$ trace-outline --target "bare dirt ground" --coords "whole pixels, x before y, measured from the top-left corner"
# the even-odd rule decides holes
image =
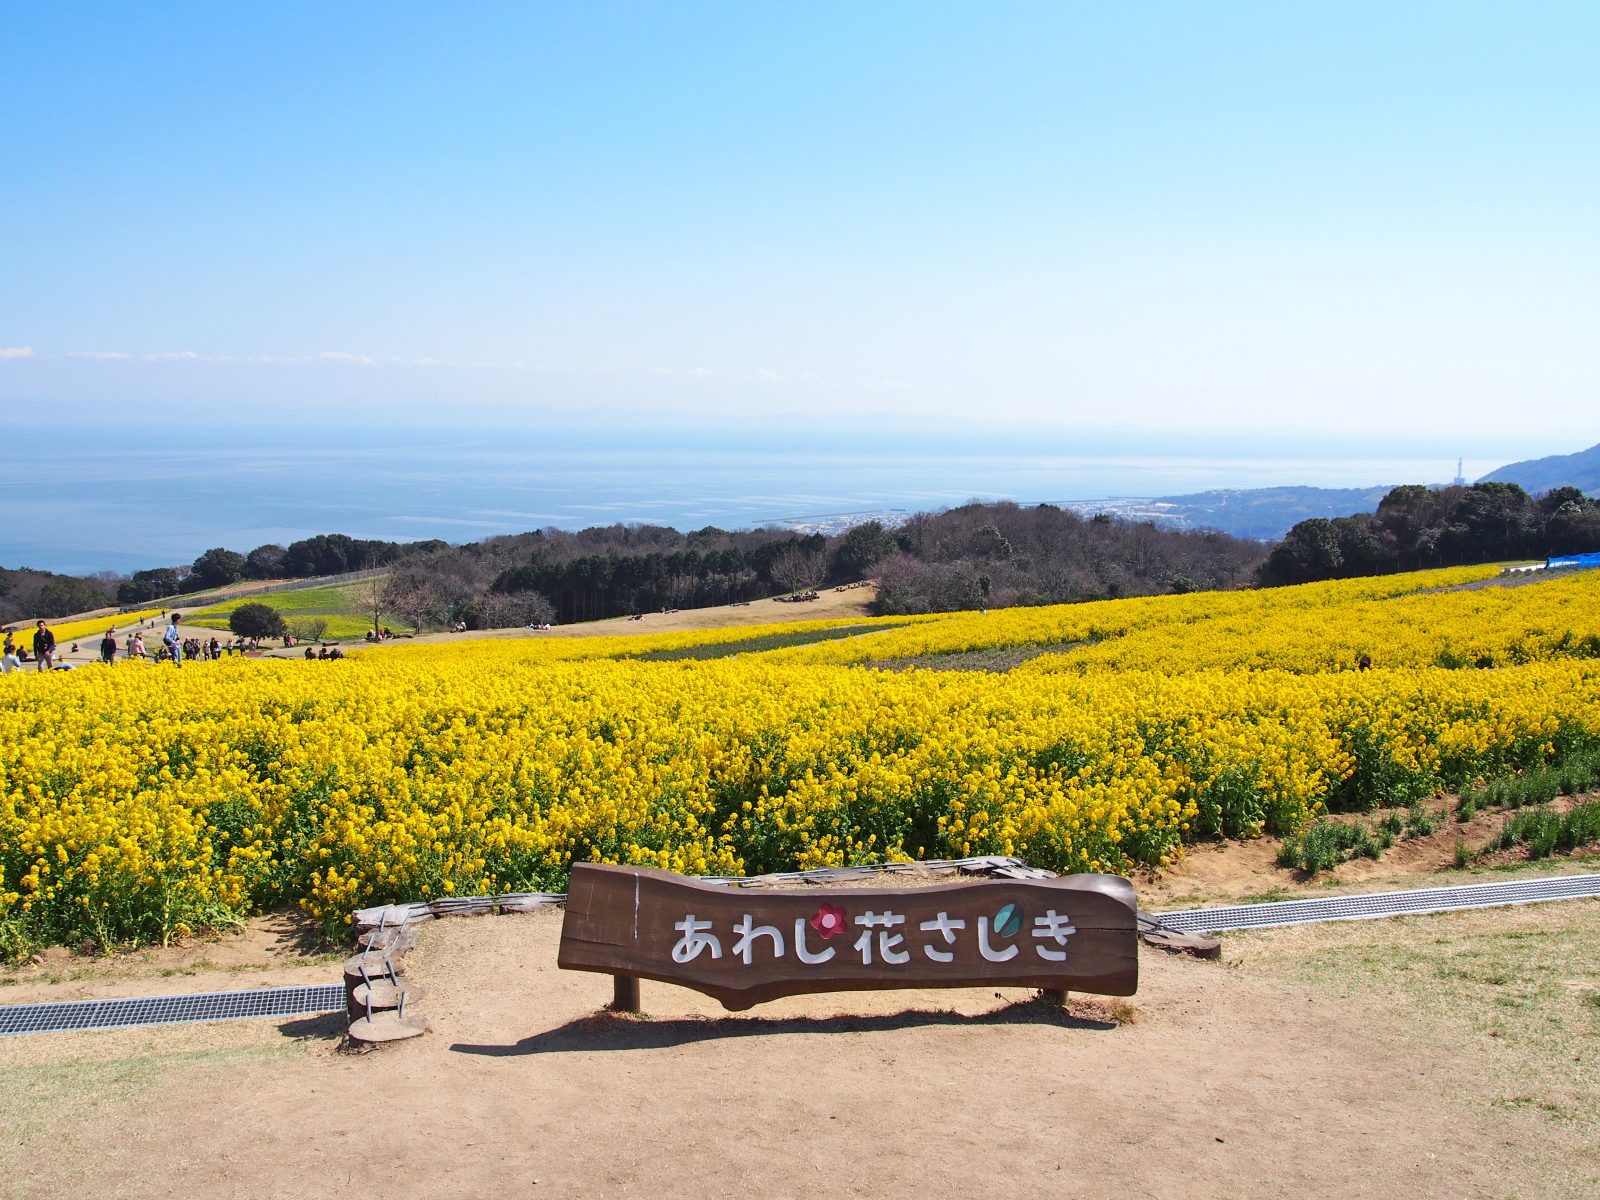
[[[1483,809],[1468,823],[1455,821],[1456,797],[1446,795],[1423,805],[1439,821],[1432,835],[1401,838],[1377,860],[1358,858],[1315,876],[1275,866],[1282,838],[1268,837],[1242,842],[1202,842],[1186,847],[1184,857],[1173,869],[1159,874],[1145,873],[1135,879],[1142,909],[1155,911],[1220,904],[1279,900],[1311,895],[1452,886],[1473,881],[1482,867],[1494,867],[1493,880],[1600,870],[1600,862],[1594,856],[1528,861],[1524,850],[1515,849],[1475,860],[1473,875],[1453,868],[1457,840],[1477,856],[1505,824],[1509,813],[1498,809]],[[1558,798],[1547,807],[1561,813],[1580,801],[1600,799],[1598,793]],[[1375,824],[1393,811],[1404,817],[1406,808],[1334,818]]]
[[[1226,937],[1220,964],[1142,951],[1140,992],[1128,1003],[1075,998],[1065,1015],[1016,990],[909,991],[792,998],[733,1016],[693,992],[645,981],[643,1021],[604,1014],[609,978],[555,969],[560,913],[433,921],[407,963],[429,1034],[361,1056],[342,1051],[340,1016],[0,1039],[0,1197],[385,1195],[793,1196],[1334,1197],[1590,1197],[1600,1187],[1600,901],[1261,932]],[[7,975],[0,1002],[337,980],[339,955],[321,958],[300,925],[270,918],[231,938],[100,963],[64,956]],[[1272,871],[1224,866],[1223,859],[1268,848],[1254,844],[1193,855],[1189,887],[1271,887]]]
[[[827,589],[819,592],[816,600],[793,602],[775,597],[745,604],[645,613],[642,620],[624,617],[556,626],[548,630],[506,629],[470,632],[462,634],[434,633],[410,639],[411,644],[482,638],[537,638],[615,636],[649,634],[819,620],[868,617],[868,606],[876,595],[876,587],[866,586],[843,590]]]
[[[236,933],[108,956],[77,953],[63,947],[44,949],[29,963],[0,970],[0,1004],[18,1004],[313,985],[336,982],[348,950],[323,944],[314,924],[294,913],[274,913],[253,918]]]

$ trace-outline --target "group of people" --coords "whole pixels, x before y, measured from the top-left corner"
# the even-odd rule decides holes
[[[28,652],[17,644],[13,631],[7,627],[4,634],[3,654],[0,654],[0,672],[8,674],[15,670],[19,670],[29,657]],[[54,635],[48,629],[44,621],[39,621],[39,628],[45,636],[41,639],[39,633],[35,633],[33,658],[41,663],[39,669],[48,669],[39,656],[41,648],[53,658],[55,646]]]
[[[221,643],[214,635],[207,644],[198,638],[184,638],[180,630],[182,615],[175,611],[168,615],[168,624],[155,657],[157,661],[171,661],[181,668],[184,658],[220,658],[222,651]],[[119,647],[117,628],[113,625],[105,631],[99,644],[100,660],[107,665],[114,665]],[[122,647],[124,657],[142,659],[149,657],[141,631],[135,630],[126,635]]]
[[[215,635],[207,641],[197,637],[184,637],[181,631],[182,614],[174,612],[168,614],[168,623],[154,657],[158,661],[170,661],[181,668],[185,659],[216,660],[230,653],[242,654],[257,647],[255,639],[236,639],[226,645]],[[17,644],[16,635],[9,629],[5,632],[3,653],[0,657],[0,670],[7,673],[20,669],[26,661],[34,661],[37,670],[71,669],[73,664],[59,660],[57,640],[45,619],[39,619],[31,640],[31,652]],[[152,657],[145,647],[142,630],[132,630],[119,642],[117,627],[111,626],[103,633],[99,645],[99,660],[106,665],[114,665],[120,652],[125,659],[146,659]],[[75,653],[79,647],[75,643],[71,648]]]
[[[142,628],[130,628],[120,639],[116,625],[109,627],[101,636],[99,644],[99,662],[113,666],[119,657],[173,663],[180,668],[186,660],[214,661],[231,654],[244,654],[262,649],[261,638],[237,637],[226,643],[214,635],[207,639],[183,635],[181,613],[167,613],[167,626],[153,654],[146,647]],[[0,661],[4,673],[20,670],[26,662],[36,662],[38,670],[72,669],[74,664],[60,659],[55,635],[45,619],[40,619],[32,636],[30,649],[20,644],[18,633],[5,629],[3,657]],[[305,647],[305,659],[344,659],[341,648],[324,645],[319,648]],[[379,640],[393,636],[387,628],[382,628],[377,639],[369,631],[368,640]],[[294,646],[298,640],[285,633],[283,643],[286,648]],[[75,654],[80,647],[73,643],[71,650]]]
[[[35,662],[37,671],[50,670],[57,668],[57,643],[54,633],[49,628],[45,620],[40,619],[33,635],[31,661]],[[7,628],[4,635],[3,651],[0,651],[0,672],[8,674],[21,668],[24,662],[30,660],[29,651],[18,645],[14,632]]]

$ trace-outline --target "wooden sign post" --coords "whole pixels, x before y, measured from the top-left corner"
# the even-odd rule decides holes
[[[572,870],[558,960],[561,968],[609,973],[616,977],[616,1008],[637,1011],[639,977],[677,984],[712,996],[733,1011],[784,996],[829,991],[998,985],[1127,996],[1137,987],[1136,901],[1131,883],[1116,875],[1081,875],[1038,880],[980,880],[911,889],[745,890],[699,883],[682,876],[644,868],[580,864]]]

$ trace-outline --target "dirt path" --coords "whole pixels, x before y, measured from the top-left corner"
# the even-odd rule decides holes
[[[593,637],[639,635],[820,620],[864,618],[877,589],[869,586],[839,591],[831,589],[820,592],[816,601],[789,602],[775,598],[755,601],[742,605],[680,610],[672,613],[646,613],[641,621],[625,617],[553,627],[544,631],[516,628],[471,631],[463,634],[433,633],[410,638],[399,638],[386,645],[418,645],[481,639]],[[78,641],[78,651],[72,652],[70,643],[59,648],[58,659],[76,667],[97,662],[100,635]],[[147,652],[155,654],[166,622],[160,618],[150,618],[141,625],[137,622],[119,628],[119,636],[138,628],[144,635]],[[303,646],[286,651],[279,647],[263,652],[262,657],[302,658]],[[342,644],[365,649],[379,649],[354,638]],[[220,631],[202,630],[196,636],[228,638]]]
[[[355,1058],[337,1052],[337,1018],[4,1039],[0,1065],[12,1135],[0,1149],[0,1194],[19,1197],[266,1197],[332,1193],[395,1196],[991,1196],[1005,1194],[1096,1197],[1393,1197],[1400,1179],[1409,1198],[1585,1195],[1596,1165],[1570,1130],[1526,1112],[1497,1110],[1474,1086],[1493,1080],[1477,1044],[1403,1036],[1352,1001],[1271,970],[1174,958],[1148,950],[1129,1024],[1086,1002],[1063,1020],[1016,991],[905,992],[790,999],[738,1017],[685,990],[644,983],[645,1022],[595,1015],[610,993],[607,977],[556,971],[557,912],[426,925],[410,968],[432,1031],[420,1040]]]

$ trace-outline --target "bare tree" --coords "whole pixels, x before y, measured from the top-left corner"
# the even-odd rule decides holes
[[[536,624],[554,624],[556,617],[554,607],[544,595],[535,591],[505,594],[488,593],[478,602],[477,611],[481,625],[486,628],[523,627]]]
[[[412,626],[414,633],[420,634],[425,623],[435,618],[444,606],[444,595],[433,580],[420,572],[406,571],[395,571],[383,580],[382,599],[385,606],[402,617]]]
[[[771,569],[772,578],[782,587],[793,593],[811,590],[823,576],[825,565],[825,557],[822,551],[804,549],[798,545],[791,545],[780,552],[774,560]]]
[[[329,622],[326,617],[300,617],[286,619],[285,624],[289,633],[300,641],[316,642],[321,640],[326,632]]]
[[[388,576],[374,576],[361,581],[354,586],[352,593],[357,604],[364,616],[371,615],[371,629],[374,635],[382,631],[382,614],[391,608]]]

